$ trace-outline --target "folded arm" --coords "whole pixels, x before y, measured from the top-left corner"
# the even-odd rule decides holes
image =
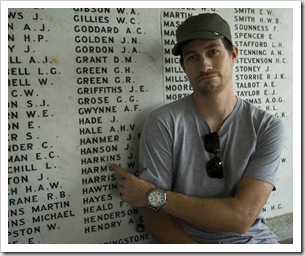
[[[187,221],[194,225],[204,228],[228,232],[245,233],[251,227],[267,200],[274,186],[258,179],[248,178],[242,178],[239,184],[236,192],[234,196],[223,198],[199,198],[185,195],[169,191],[167,193],[167,203],[161,207],[161,214],[165,213]],[[113,165],[111,167],[125,178],[120,182],[120,187],[122,195],[120,199],[136,207],[147,207],[147,195],[155,186],[152,184],[136,177],[119,166]],[[155,215],[147,214],[151,217]]]
[[[200,198],[192,197],[181,194],[171,192],[167,192],[168,203],[160,208],[165,212],[178,218],[182,219],[202,228],[210,229],[227,232],[246,233],[252,225],[264,206],[273,188],[271,184],[256,179],[244,178],[240,181],[236,194],[232,197],[222,198]]]

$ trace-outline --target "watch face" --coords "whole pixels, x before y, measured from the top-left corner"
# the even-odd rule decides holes
[[[162,191],[159,190],[155,190],[151,192],[148,197],[149,203],[150,205],[154,207],[158,207],[163,205],[166,199],[165,197],[165,193]]]

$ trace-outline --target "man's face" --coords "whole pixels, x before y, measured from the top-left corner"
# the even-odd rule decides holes
[[[228,53],[220,39],[214,40],[203,40],[199,39],[197,40],[193,40],[189,42],[182,47],[182,58],[181,65],[187,75],[190,82],[194,90],[194,93],[199,93],[204,96],[215,96],[232,84],[232,74],[233,66],[237,57],[238,49],[234,47],[232,54]]]

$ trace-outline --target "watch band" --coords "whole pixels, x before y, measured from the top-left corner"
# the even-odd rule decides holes
[[[155,207],[149,204],[149,206],[148,204],[149,208],[154,209],[152,210],[158,211],[159,210],[161,206],[159,207]]]

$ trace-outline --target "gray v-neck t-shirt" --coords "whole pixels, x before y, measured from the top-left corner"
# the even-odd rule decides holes
[[[258,108],[238,98],[235,108],[225,121],[219,131],[220,148],[224,172],[224,179],[211,178],[207,175],[206,163],[215,156],[204,149],[203,136],[212,132],[202,116],[193,99],[192,94],[184,98],[161,107],[153,111],[146,121],[141,134],[139,153],[140,177],[164,189],[192,196],[207,198],[212,197],[218,198],[234,196],[239,181],[243,177],[258,179],[270,183],[275,187],[279,163],[284,141],[284,129],[282,121],[269,113]],[[246,234],[241,234],[202,229],[180,219],[175,219],[193,239],[200,243],[276,243],[276,237],[266,226],[261,213]]]

